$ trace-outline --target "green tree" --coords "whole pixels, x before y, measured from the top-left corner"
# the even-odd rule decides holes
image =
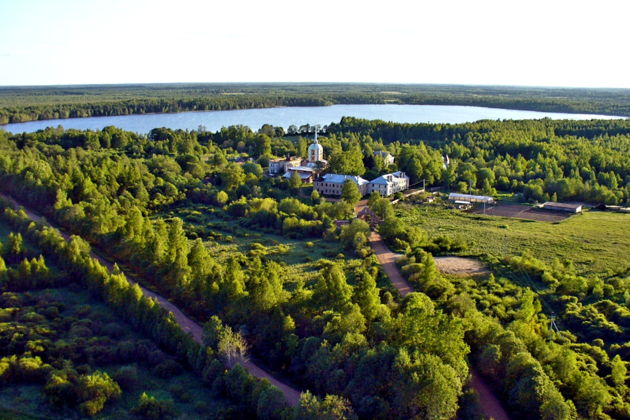
[[[240,186],[245,182],[245,175],[244,171],[241,166],[235,163],[230,163],[222,169],[219,174],[221,180],[221,184],[226,190],[230,191],[234,190]]]
[[[372,203],[369,206],[374,212],[377,215],[383,220],[387,219],[394,216],[394,211],[392,206],[391,201],[385,198],[380,198],[380,194],[373,201],[371,196]]]
[[[305,420],[342,420],[355,418],[351,405],[345,398],[335,395],[327,395],[322,401],[308,391],[301,394],[297,416],[297,418]]]
[[[0,258],[0,284],[2,284],[7,278],[7,269],[6,264],[1,255]]]
[[[232,301],[246,295],[245,275],[237,259],[235,258],[230,258],[227,263],[227,264],[223,281],[223,291]]]
[[[353,299],[360,307],[363,314],[368,321],[371,321],[384,312],[386,308],[381,304],[379,294],[379,289],[376,284],[375,278],[363,267],[355,272],[356,284],[354,291]]]
[[[95,371],[94,373],[80,376],[77,386],[79,397],[82,402],[79,407],[82,413],[89,416],[93,416],[102,410],[105,404],[108,400],[117,399],[123,394],[119,386],[107,373],[100,371]]]
[[[224,361],[226,365],[230,368],[236,364],[246,361],[247,357],[247,351],[248,347],[247,343],[240,333],[233,331],[229,326],[225,326],[219,334],[217,346],[217,353]]]
[[[229,198],[228,194],[224,191],[223,190],[219,190],[216,194],[214,200],[215,204],[222,207],[226,204]]]
[[[268,135],[264,134],[260,134],[255,137],[254,142],[255,147],[254,148],[254,159],[264,155],[271,155],[271,139]]]
[[[302,181],[300,176],[298,172],[296,171],[292,171],[291,177],[289,179],[289,185],[290,187],[293,191],[297,191],[302,185]]]
[[[308,144],[307,140],[303,137],[300,136],[297,141],[297,152],[298,156],[303,158],[307,158],[307,152]]]
[[[343,185],[342,190],[341,198],[350,204],[354,205],[361,199],[362,195],[356,183],[351,180],[346,180]]]
[[[24,250],[23,238],[20,232],[16,233],[10,232],[8,236],[7,255],[13,258],[19,258],[23,254]]]
[[[332,263],[328,263],[321,271],[313,291],[313,299],[316,303],[316,307],[331,307],[338,310],[350,302],[352,295],[352,287],[347,282],[346,277],[342,269],[338,264]]]
[[[620,387],[625,384],[627,372],[627,368],[625,363],[617,353],[611,362],[611,378],[613,383],[616,387]]]
[[[336,173],[359,176],[365,174],[365,167],[363,161],[363,155],[358,145],[352,147],[347,151],[339,151],[331,156],[329,164],[331,172]]]
[[[138,401],[138,405],[131,410],[131,413],[148,420],[165,420],[173,418],[177,416],[177,413],[171,400],[158,400],[154,397],[143,392]]]
[[[269,262],[262,265],[256,257],[255,263],[257,267],[249,270],[248,288],[249,294],[252,304],[251,309],[258,311],[269,311],[283,300],[284,295],[282,282],[279,276],[280,267],[275,262]]]
[[[369,242],[370,228],[368,224],[364,221],[359,219],[355,219],[348,225],[342,226],[341,231],[339,235],[339,239],[344,248],[354,250],[360,257],[366,257],[370,252],[368,242]]]

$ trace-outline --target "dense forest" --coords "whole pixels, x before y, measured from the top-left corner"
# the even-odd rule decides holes
[[[480,418],[474,391],[468,386],[472,364],[491,382],[515,418],[630,418],[626,364],[628,360],[628,273],[617,272],[604,279],[587,278],[574,271],[569,263],[549,265],[527,254],[510,255],[505,260],[487,261],[494,273],[482,281],[458,281],[438,273],[431,253],[456,252],[467,246],[455,238],[429,235],[420,225],[414,225],[386,199],[373,195],[368,204],[383,220],[378,230],[390,247],[406,255],[401,269],[418,290],[403,299],[387,280],[368,244],[369,225],[353,218],[357,192],[347,189],[339,201],[330,202],[297,179],[270,178],[263,173],[271,158],[291,154],[305,156],[308,140],[298,136],[287,137],[275,127],[263,126],[258,133],[240,125],[215,132],[154,129],[146,137],[111,127],[98,131],[51,129],[15,135],[0,132],[0,190],[50,218],[134,273],[141,282],[173,300],[204,325],[211,353],[200,361],[198,353],[176,345],[180,333],[151,336],[180,356],[178,361],[210,378],[216,398],[243,399],[241,410],[273,418],[286,408],[271,390],[260,391],[239,365],[219,376],[221,362],[246,348],[251,356],[309,393],[293,413],[298,418]],[[347,118],[331,126],[321,140],[331,171],[372,177],[395,170],[406,171],[415,185],[425,179],[428,186],[452,191],[511,194],[531,202],[553,199],[629,205],[630,198],[630,121],[484,121],[461,125],[396,124]],[[330,254],[309,262],[312,272],[305,273],[289,262],[290,246],[273,248],[266,237],[300,242],[316,256],[320,241],[329,245]],[[236,233],[243,238],[262,237],[246,250],[220,255],[212,249],[234,242]],[[550,306],[566,320],[567,332],[549,333]],[[31,230],[22,216],[8,212],[13,224],[25,235]],[[390,166],[373,154],[377,150],[388,150],[397,160]],[[130,312],[124,296],[105,292],[106,298]],[[554,297],[542,297],[541,286],[553,287]],[[533,282],[527,285],[513,275],[525,272]],[[353,220],[339,229],[335,220]]]
[[[0,124],[50,119],[209,110],[260,108],[282,106],[322,106],[336,104],[381,104],[388,103],[444,105],[464,105],[554,112],[591,113],[620,116],[630,116],[630,91],[622,89],[585,89],[475,86],[364,84],[189,84],[61,86],[55,87],[0,87]]]

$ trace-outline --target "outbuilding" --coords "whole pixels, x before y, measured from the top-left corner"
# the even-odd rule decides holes
[[[490,196],[485,196],[475,195],[456,193],[449,193],[449,201],[453,201],[457,204],[461,204],[457,201],[464,201],[469,203],[467,204],[475,203],[494,204],[494,198]]]
[[[559,211],[573,213],[578,213],[582,211],[582,204],[573,204],[553,202],[546,202],[542,204],[541,208],[547,210],[555,211]]]

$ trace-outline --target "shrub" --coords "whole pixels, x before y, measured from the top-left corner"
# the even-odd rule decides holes
[[[116,399],[120,397],[122,392],[118,384],[108,376],[108,373],[97,371],[89,375],[82,375],[79,379],[77,386],[79,398],[83,401],[79,407],[80,411],[85,415],[89,416],[93,416],[101,411],[107,401],[111,399]]]
[[[124,366],[118,369],[114,375],[114,380],[119,384],[122,389],[127,390],[131,389],[137,384],[138,380],[138,372],[136,366],[132,365]]]
[[[179,363],[172,359],[166,359],[153,368],[153,373],[157,376],[163,378],[169,378],[174,376],[183,371],[183,367]]]
[[[139,399],[138,405],[131,410],[132,413],[145,419],[158,420],[169,419],[175,417],[177,413],[174,408],[173,402],[170,400],[157,400],[156,398],[143,393]]]

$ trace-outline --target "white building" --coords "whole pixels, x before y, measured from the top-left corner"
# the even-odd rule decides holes
[[[369,182],[368,193],[379,192],[381,196],[386,197],[409,188],[409,177],[403,172],[400,171],[383,175]]]
[[[381,158],[386,165],[390,165],[394,163],[394,156],[389,153],[390,152],[384,151],[374,151],[373,154],[375,157],[378,156]]]
[[[323,195],[328,195],[341,196],[344,183],[349,180],[357,184],[359,190],[362,195],[367,194],[369,189],[369,182],[359,176],[336,174],[327,174],[322,177],[314,181],[314,189]]]
[[[302,161],[301,157],[288,157],[284,159],[271,160],[269,163],[268,171],[271,176],[282,174],[287,172],[289,168],[293,167],[297,167],[301,165]]]

